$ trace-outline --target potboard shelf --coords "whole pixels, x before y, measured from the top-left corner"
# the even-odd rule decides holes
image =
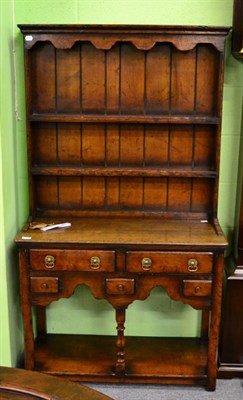
[[[184,338],[126,337],[126,369],[122,379],[128,382],[141,381],[146,375],[146,381],[151,382],[180,381],[188,381],[189,385],[192,381],[198,381],[205,380],[207,367],[207,343],[198,338]],[[96,381],[103,381],[109,377],[115,382],[120,381],[119,377],[115,377],[114,364],[116,361],[116,336],[110,336],[49,334],[42,338],[38,338],[35,343],[35,369],[51,373],[64,375],[74,380],[78,380],[83,381],[87,380],[89,375],[93,377]],[[93,358],[102,361],[93,365]],[[177,360],[177,366],[173,365],[175,356]],[[197,360],[196,364],[190,360]],[[62,359],[62,364],[58,362]],[[64,364],[66,369],[62,369]],[[186,370],[186,374],[181,371]]]

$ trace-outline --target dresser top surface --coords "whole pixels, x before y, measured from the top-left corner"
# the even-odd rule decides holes
[[[146,25],[106,24],[105,25],[99,24],[18,24],[18,26],[23,32],[28,31],[33,31],[40,32],[38,31],[61,32],[59,31],[67,32],[71,32],[93,31],[91,30],[100,31],[108,31],[109,33],[112,31],[118,32],[122,31],[133,32],[142,32],[146,31],[151,32],[162,32],[167,31],[172,33],[179,32],[177,33],[188,32],[199,32],[203,33],[207,32],[214,33],[227,33],[231,28],[227,26],[212,26],[190,25]]]
[[[44,232],[38,229],[30,229],[28,225],[20,232],[16,238],[16,243],[20,245],[28,245],[38,244],[55,245],[53,244],[68,245],[82,244],[89,245],[145,245],[174,246],[194,246],[227,247],[227,242],[223,234],[218,234],[214,226],[206,221],[169,220],[153,218],[77,218],[75,219],[38,220],[38,222],[51,223],[70,222],[71,226],[67,228],[60,228],[54,229]]]

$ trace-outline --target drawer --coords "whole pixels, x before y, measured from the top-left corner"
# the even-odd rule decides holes
[[[77,271],[92,271],[101,272],[105,271],[109,272],[113,272],[115,268],[115,251],[87,250],[69,250],[61,249],[63,250],[53,249],[31,249],[30,252],[30,261],[31,269],[36,270],[54,270]]]
[[[208,252],[204,253],[198,252],[152,252],[146,251],[144,252],[127,252],[126,263],[127,271],[132,272],[137,272],[144,273],[142,272],[165,273],[209,273],[212,271],[213,259],[213,253]]]
[[[193,296],[202,297],[211,297],[212,281],[208,280],[183,280],[183,295],[189,297]]]
[[[31,292],[34,293],[58,293],[58,277],[31,277],[30,280]]]
[[[113,278],[109,279],[106,279],[106,293],[109,295],[130,295],[134,294],[135,288],[135,280],[133,279],[119,278]]]

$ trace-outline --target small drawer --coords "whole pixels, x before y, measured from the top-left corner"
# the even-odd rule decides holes
[[[208,280],[183,280],[183,295],[185,296],[192,297],[196,296],[197,297],[211,297],[212,281]]]
[[[135,281],[134,279],[116,278],[112,278],[110,279],[106,279],[106,293],[109,295],[133,295],[135,290]]]
[[[58,277],[32,277],[30,278],[31,292],[34,293],[58,293]]]
[[[127,252],[127,256],[126,261],[127,271],[132,272],[136,272],[143,273],[147,272],[158,273],[194,273],[198,274],[205,273],[211,273],[212,269],[213,261],[213,253],[207,252],[208,253],[194,252],[152,252],[146,251],[144,252]]]
[[[55,270],[76,271],[80,271],[113,272],[115,268],[115,251],[87,250],[69,250],[61,249],[63,250],[53,249],[31,249],[30,252],[30,259],[31,269],[36,270]]]

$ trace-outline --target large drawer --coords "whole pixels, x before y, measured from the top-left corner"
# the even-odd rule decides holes
[[[209,252],[167,252],[145,251],[144,252],[136,251],[135,252],[131,251],[132,252],[127,252],[126,259],[126,267],[127,271],[132,272],[147,273],[145,272],[158,273],[205,273],[211,273],[212,269],[213,261],[213,253]]]
[[[80,271],[113,272],[115,268],[115,251],[91,250],[87,250],[43,249],[31,249],[30,252],[30,263],[31,269],[36,270],[55,270],[76,271]]]

